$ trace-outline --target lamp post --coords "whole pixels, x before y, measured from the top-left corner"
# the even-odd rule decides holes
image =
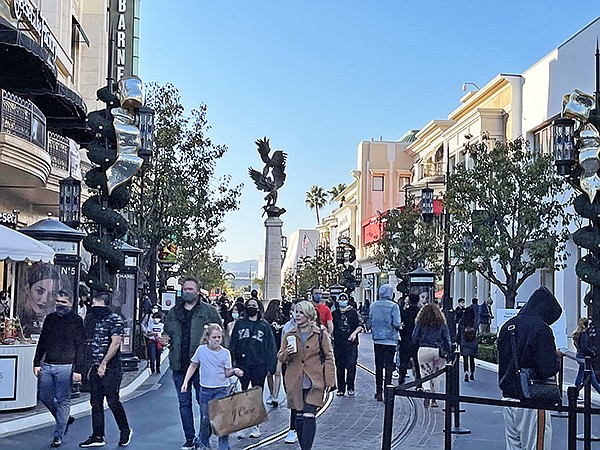
[[[591,95],[578,90],[564,96],[562,115],[553,122],[553,135],[554,157],[558,174],[566,177],[570,185],[580,193],[573,203],[576,213],[589,220],[589,224],[576,231],[573,235],[573,242],[580,247],[587,249],[588,253],[577,262],[575,270],[578,277],[590,285],[590,293],[583,299],[588,308],[589,327],[592,346],[598,346],[600,342],[600,252],[597,243],[600,238],[600,196],[597,195],[600,190],[600,178],[598,174],[600,167],[600,115],[600,54],[597,43],[595,57],[595,94]],[[594,369],[599,369],[598,358],[593,358],[592,365]]]

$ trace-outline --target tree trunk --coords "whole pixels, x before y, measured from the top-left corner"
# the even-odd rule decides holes
[[[505,308],[510,309],[516,308],[515,307],[515,301],[517,294],[516,290],[510,289],[509,289],[505,297]]]

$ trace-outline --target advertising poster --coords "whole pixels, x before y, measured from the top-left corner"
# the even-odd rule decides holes
[[[16,400],[16,384],[17,362],[17,355],[7,355],[9,356],[2,355],[0,358],[0,401],[12,401]]]

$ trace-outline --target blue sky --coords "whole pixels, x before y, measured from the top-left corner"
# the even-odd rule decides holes
[[[216,249],[231,262],[255,258],[264,251],[263,193],[257,191],[247,174],[248,167],[263,168],[253,141],[268,135],[272,149],[284,149],[288,154],[287,181],[279,193],[278,205],[286,208],[283,232],[287,235],[297,229],[315,227],[315,214],[304,205],[305,193],[315,183],[327,189],[340,182],[351,183],[350,171],[356,167],[357,147],[361,140],[379,139],[396,140],[409,129],[420,128],[433,119],[445,119],[459,104],[462,83],[469,81],[482,86],[499,73],[520,73],[600,15],[597,0],[568,2],[552,0],[463,1],[339,0],[182,0],[170,1],[146,0],[142,2],[141,23],[140,74],[145,81],[172,82],[181,92],[183,104],[189,110],[204,102],[208,106],[209,136],[217,143],[228,145],[229,151],[219,164],[218,174],[231,174],[233,183],[244,183],[240,209],[227,215],[224,241]]]

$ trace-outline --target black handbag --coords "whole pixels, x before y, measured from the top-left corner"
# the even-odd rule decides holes
[[[507,327],[510,334],[513,357],[513,360],[520,389],[522,400],[531,400],[542,405],[549,406],[553,406],[561,403],[562,395],[556,379],[553,377],[545,379],[535,379],[535,369],[525,368],[520,368],[518,361],[516,342],[516,326],[512,324]]]

